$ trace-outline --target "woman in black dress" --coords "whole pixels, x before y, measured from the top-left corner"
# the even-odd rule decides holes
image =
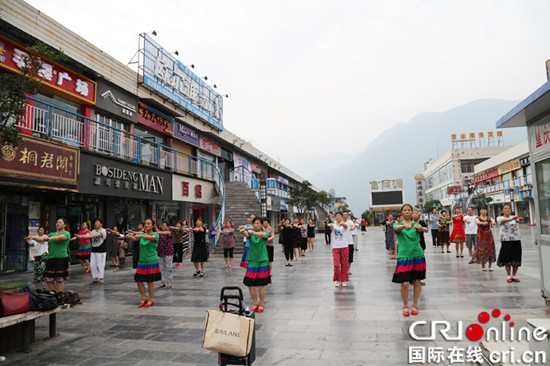
[[[313,220],[314,219],[309,219],[307,227],[307,234],[308,246],[309,252],[313,252],[314,250],[315,227]]]
[[[200,277],[204,277],[205,264],[207,260],[207,251],[205,239],[206,231],[203,222],[202,218],[197,218],[195,228],[189,228],[188,231],[193,232],[193,236],[194,240],[192,253],[191,260],[194,264],[196,270],[193,276],[195,277],[199,275]],[[200,271],[199,268],[199,263],[200,265]]]

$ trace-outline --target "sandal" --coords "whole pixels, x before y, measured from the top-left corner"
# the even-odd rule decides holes
[[[258,313],[260,313],[264,311],[264,306],[262,305],[258,305],[257,310]]]
[[[144,299],[138,306],[140,307],[144,307],[145,305],[148,301],[148,299]]]
[[[412,305],[411,308],[411,314],[413,315],[417,315],[418,313],[418,307],[416,305]]]
[[[407,306],[403,307],[403,316],[407,317],[411,315],[410,314],[409,308],[410,307]]]
[[[204,277],[204,273],[202,272],[201,271],[199,276],[201,277]]]
[[[162,288],[167,286],[163,283],[161,283],[158,287],[157,285],[157,289]]]
[[[199,275],[200,271],[196,271],[193,275],[195,277]]]
[[[252,312],[256,312],[258,308],[259,305],[256,305],[256,304],[249,310]]]

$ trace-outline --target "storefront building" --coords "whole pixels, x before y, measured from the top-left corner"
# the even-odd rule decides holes
[[[177,174],[172,174],[172,204],[180,207],[181,219],[185,219],[189,222],[194,224],[197,218],[202,218],[205,224],[211,229],[216,221],[221,208],[221,198],[217,191],[214,183],[209,181],[189,177]]]
[[[0,272],[19,271],[28,270],[31,258],[31,249],[23,238],[30,234],[36,235],[39,227],[44,226],[47,232],[54,231],[57,217],[63,217],[72,210],[74,206],[71,202],[72,192],[76,192],[78,187],[80,154],[77,148],[25,135],[16,149],[6,145],[2,147],[2,155],[0,162]]]
[[[535,217],[538,246],[540,254],[540,259],[542,294],[548,306],[550,302],[550,81],[548,81],[500,119],[496,124],[498,128],[516,127],[525,126],[528,130],[529,157],[532,176],[532,193],[535,205]]]

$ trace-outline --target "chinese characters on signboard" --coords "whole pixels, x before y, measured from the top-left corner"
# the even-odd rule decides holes
[[[28,136],[24,136],[22,141],[17,148],[7,145],[2,146],[2,156],[0,159],[0,173],[12,178],[19,178],[33,180],[37,181],[38,186],[43,183],[58,183],[67,185],[67,188],[76,189],[78,182],[79,158],[79,150],[75,148],[46,141]]]
[[[173,135],[173,128],[174,124],[172,119],[166,116],[164,116],[160,113],[149,107],[139,103],[138,114],[138,123],[142,124],[156,130],[169,135]]]
[[[140,67],[143,71],[143,80],[144,84],[161,94],[167,97],[176,103],[204,120],[219,130],[223,130],[223,97],[217,93],[201,78],[196,75],[188,68],[180,62],[169,52],[165,50],[158,44],[147,34],[143,34],[143,51],[144,57],[140,59]]]
[[[96,83],[89,79],[61,66],[47,60],[43,60],[41,69],[38,71],[38,75],[41,79],[45,88],[53,89],[62,93],[70,99],[75,100],[81,103],[91,104],[95,104],[96,100]],[[20,68],[25,66],[25,57],[33,53],[24,48],[4,38],[0,37],[0,68],[7,69],[16,72],[20,72]]]
[[[401,179],[394,179],[396,180],[392,180],[372,181],[370,182],[371,186],[371,191],[385,190],[402,190],[403,188],[403,180]]]
[[[221,157],[221,147],[215,143],[208,139],[204,137],[200,137],[200,148],[214,155]]]

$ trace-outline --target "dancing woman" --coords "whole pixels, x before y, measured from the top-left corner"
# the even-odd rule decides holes
[[[403,316],[418,315],[418,302],[421,292],[421,281],[425,279],[426,269],[426,263],[424,253],[420,244],[420,238],[419,233],[428,231],[429,230],[418,223],[414,222],[412,217],[413,209],[410,204],[404,204],[401,210],[403,221],[395,224],[394,227],[398,240],[399,249],[397,257],[397,263],[392,282],[397,283],[401,283],[401,294],[403,302]],[[409,290],[411,282],[413,285],[413,303],[409,310],[408,302]]]

